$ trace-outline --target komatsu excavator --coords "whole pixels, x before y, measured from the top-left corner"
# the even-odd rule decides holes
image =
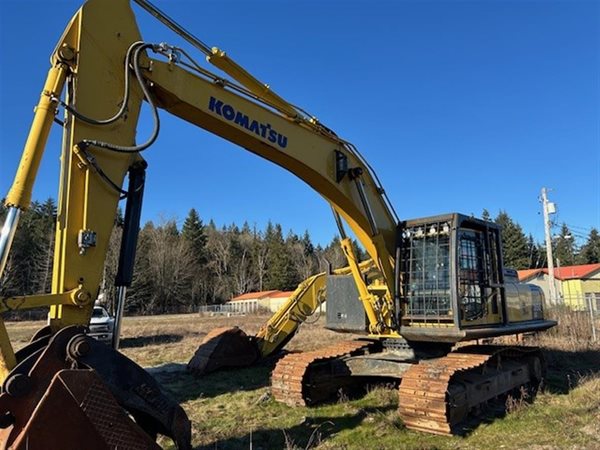
[[[366,377],[385,375],[400,378],[400,415],[409,428],[449,434],[479,405],[523,385],[538,383],[543,375],[543,360],[538,349],[469,345],[452,350],[454,344],[470,340],[546,329],[556,324],[544,319],[540,292],[511,285],[503,269],[500,230],[494,224],[456,214],[399,222],[377,177],[355,147],[301,109],[282,99],[217,48],[210,48],[145,0],[134,1],[186,40],[229,77],[217,76],[199,64],[186,49],[143,41],[129,0],[88,0],[74,16],[56,46],[15,179],[5,201],[8,210],[0,239],[0,271],[4,270],[20,213],[30,205],[32,189],[51,126],[56,122],[63,130],[56,241],[51,294],[0,299],[0,312],[50,306],[48,326],[38,331],[27,346],[15,352],[4,324],[0,319],[0,441],[6,449],[157,449],[156,434],[170,435],[179,449],[191,449],[190,423],[184,411],[144,370],[116,350],[127,286],[131,283],[147,163],[140,156],[159,136],[159,108],[221,137],[284,168],[307,183],[330,203],[340,232],[351,275],[318,276],[304,286],[308,290],[326,288],[331,327],[364,331],[367,337],[306,354],[291,354],[280,360],[273,374],[274,397],[290,404],[312,404],[327,398],[340,387]],[[111,347],[93,340],[86,331],[99,289],[107,247],[119,200],[126,198],[125,222],[116,283],[118,289],[115,343]],[[265,354],[283,346],[301,320],[316,307],[300,301],[271,323],[263,341]],[[344,228],[344,221],[369,253],[376,275],[364,277]],[[148,102],[155,125],[150,136],[137,143],[136,130],[142,101]]]

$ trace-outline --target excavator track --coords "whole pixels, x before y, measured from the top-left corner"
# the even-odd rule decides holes
[[[399,414],[407,428],[430,433],[448,435],[461,433],[474,412],[478,412],[481,407],[491,400],[500,398],[523,385],[528,385],[535,388],[542,380],[544,370],[543,359],[539,349],[525,347],[481,346],[476,345],[460,348],[444,357],[422,361],[404,373],[399,390]]]
[[[350,386],[357,381],[345,370],[343,364],[333,368],[332,363],[346,357],[368,353],[374,342],[362,340],[350,340],[340,342],[319,350],[299,353],[294,353],[287,355],[280,360],[273,371],[271,381],[273,398],[280,402],[292,406],[308,406],[329,399],[338,393],[340,389]]]

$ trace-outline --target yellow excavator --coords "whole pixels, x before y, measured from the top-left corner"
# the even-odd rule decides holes
[[[318,275],[303,288],[314,293],[295,297],[300,300],[272,320],[263,335],[263,355],[280,348],[325,294],[327,298],[328,327],[365,332],[365,340],[343,342],[316,352],[288,355],[279,361],[272,376],[274,397],[290,404],[313,404],[328,398],[340,388],[378,376],[400,378],[400,415],[408,427],[439,433],[452,433],[480,404],[524,385],[536,385],[543,376],[543,359],[537,348],[469,345],[452,348],[459,342],[547,329],[556,323],[543,318],[543,297],[535,289],[516,285],[503,267],[499,227],[458,213],[400,222],[374,172],[355,147],[300,108],[285,101],[217,48],[210,48],[146,0],[134,1],[186,41],[228,77],[219,76],[204,68],[186,49],[142,40],[129,0],[88,0],[73,17],[56,46],[15,179],[5,201],[8,211],[0,236],[0,273],[4,270],[20,214],[30,205],[32,189],[51,126],[56,122],[63,130],[56,238],[51,293],[0,299],[0,313],[50,306],[48,325],[37,332],[28,345],[15,352],[2,319],[0,325],[0,442],[5,449],[82,449],[145,449],[157,448],[156,434],[170,435],[179,449],[191,449],[191,425],[185,413],[143,369],[116,350],[127,288],[131,283],[147,164],[141,156],[155,141],[160,129],[159,108],[289,170],[318,192],[331,205],[349,265],[349,274]],[[94,340],[86,332],[100,284],[107,247],[119,200],[126,199],[125,223],[116,279],[117,293],[116,337],[111,347]],[[136,131],[142,101],[148,102],[154,126],[149,136],[137,142]],[[358,265],[344,222],[362,244],[372,260],[372,269]]]

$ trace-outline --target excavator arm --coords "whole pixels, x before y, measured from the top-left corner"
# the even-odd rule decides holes
[[[327,278],[330,274],[322,272],[312,276],[301,282],[287,300],[267,321],[260,329],[255,336],[250,337],[238,327],[228,327],[218,328],[208,333],[188,364],[188,369],[199,376],[225,368],[237,368],[252,365],[260,359],[270,356],[281,350],[291,339],[306,320],[320,309],[326,300],[326,286]],[[375,265],[371,259],[358,264],[361,274],[366,274],[371,271],[375,271]],[[332,270],[332,275],[350,275],[353,270],[349,267]]]
[[[184,52],[168,46],[141,43],[135,19],[127,1],[112,0],[109,13],[103,0],[89,0],[72,20],[56,48],[47,84],[43,91],[15,181],[6,199],[10,214],[28,207],[37,169],[50,127],[60,103],[66,105],[65,137],[61,160],[61,174],[52,295],[36,299],[32,303],[57,304],[51,309],[50,324],[54,332],[67,325],[88,323],[92,301],[97,293],[110,232],[120,197],[127,194],[122,187],[125,173],[141,161],[140,153],[157,138],[154,133],[146,144],[134,144],[140,106],[143,99],[149,101],[155,113],[155,134],[159,128],[157,107],[226,139],[288,170],[311,186],[331,204],[335,213],[346,221],[387,280],[392,280],[397,221],[385,198],[383,189],[355,148],[312,118],[308,118],[271,92],[262,93],[250,82],[251,76],[244,71],[244,78],[232,68],[236,66],[222,51],[212,50],[208,60],[240,77],[254,91],[217,76],[202,68],[192,60],[184,61]],[[3,299],[3,309],[29,306],[30,300]],[[146,52],[167,56],[168,61],[148,58]],[[395,285],[389,282],[390,299]],[[10,245],[5,245],[2,254],[7,255]],[[59,99],[66,83],[64,100]],[[389,326],[385,319],[378,327]],[[113,115],[117,120],[106,121]]]
[[[130,285],[143,190],[145,163],[141,154],[155,142],[160,129],[159,108],[192,123],[284,168],[307,183],[330,203],[342,234],[346,254],[370,322],[370,331],[384,334],[393,332],[394,258],[397,221],[379,181],[353,145],[339,137],[314,118],[279,97],[219,50],[197,45],[206,54],[207,60],[233,78],[234,82],[206,70],[182,49],[142,41],[131,6],[127,0],[88,0],[70,22],[57,45],[12,188],[5,199],[9,211],[0,237],[0,271],[4,270],[21,211],[28,208],[37,171],[51,127],[60,109],[64,109],[63,138],[52,286],[51,294],[0,299],[0,312],[50,306],[49,326],[36,335],[29,346],[15,353],[2,319],[0,323],[0,369],[3,440],[9,446],[30,445],[29,436],[36,433],[31,418],[38,402],[67,397],[76,403],[89,394],[75,388],[79,378],[66,370],[92,371],[115,380],[108,390],[151,436],[157,432],[172,436],[180,448],[189,448],[189,423],[183,411],[150,382],[136,365],[115,351],[97,347],[84,332],[100,287],[102,270],[119,200],[127,197],[126,222],[118,276],[119,308],[122,312],[126,289]],[[300,316],[305,317],[307,292],[312,292],[312,303],[324,276],[318,275],[305,285],[281,315],[276,315],[261,333],[264,353],[279,347],[296,331]],[[381,296],[369,292],[342,226],[344,219],[371,257],[388,286]],[[155,125],[149,138],[135,136],[142,101],[149,103]],[[135,1],[171,26],[173,22],[144,0]],[[125,378],[104,364],[109,360],[126,371]],[[129,427],[131,437],[138,434],[135,424]],[[125,175],[129,174],[129,186],[124,188]],[[93,417],[88,417],[91,429],[95,427]],[[111,446],[111,437],[101,436]]]

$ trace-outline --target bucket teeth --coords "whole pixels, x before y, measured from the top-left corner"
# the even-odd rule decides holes
[[[197,375],[204,375],[225,368],[236,368],[248,366],[256,362],[261,357],[257,346],[253,339],[243,331],[237,327],[221,327],[213,330],[207,334],[187,366],[190,371]]]

